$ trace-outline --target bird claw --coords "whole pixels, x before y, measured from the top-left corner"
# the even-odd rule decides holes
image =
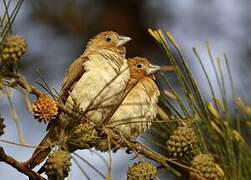
[[[130,137],[129,141],[133,143],[134,143],[138,142],[136,140],[136,138],[132,137]]]
[[[116,151],[120,148],[124,141],[123,142],[123,138],[120,137],[116,142],[116,147],[115,145],[114,151]]]
[[[143,148],[142,145],[138,144],[136,147],[136,150],[138,153],[142,151]]]

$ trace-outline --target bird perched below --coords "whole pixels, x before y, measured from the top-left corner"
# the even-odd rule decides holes
[[[135,139],[146,130],[149,128],[157,113],[157,104],[160,93],[157,86],[154,81],[155,79],[153,74],[161,68],[156,65],[152,65],[146,58],[138,57],[133,57],[135,58],[128,59],[128,63],[131,75],[126,88],[125,94],[121,103],[109,119],[107,125],[117,130],[127,137]],[[107,142],[104,137],[95,147],[103,152],[108,150]]]
[[[126,51],[124,44],[132,39],[128,37],[119,35],[117,32],[109,31],[100,33],[88,42],[86,49],[82,55],[71,64],[63,81],[60,93],[61,98],[66,107],[72,107],[75,102],[85,114],[85,118],[95,123],[100,123],[110,112],[114,108],[114,104],[119,101],[122,97],[128,81],[130,77],[130,73],[127,62],[125,58]],[[63,133],[69,122],[65,122],[60,118],[50,126],[49,131],[37,148],[30,159],[24,164],[29,167],[32,168],[43,161],[51,151],[52,145],[59,140],[59,135]]]

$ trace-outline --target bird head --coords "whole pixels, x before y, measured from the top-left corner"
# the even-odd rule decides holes
[[[146,58],[138,57],[128,58],[128,64],[130,69],[131,77],[136,79],[140,79],[145,77],[149,77],[153,79],[154,79],[154,75],[152,75],[160,69],[160,67],[159,66],[151,64]]]
[[[104,49],[111,50],[122,55],[123,56],[125,56],[126,50],[124,46],[127,42],[131,40],[131,38],[126,36],[120,35],[118,33],[111,31],[106,31],[98,34],[88,42],[87,48],[86,51],[93,51],[101,49]]]

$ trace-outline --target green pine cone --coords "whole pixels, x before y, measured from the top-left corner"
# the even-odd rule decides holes
[[[181,126],[177,128],[179,129],[174,130],[170,138],[167,142],[167,149],[170,157],[177,158],[182,157],[191,151],[196,145],[197,139],[193,129],[189,127],[185,126]]]
[[[153,180],[157,178],[157,168],[154,166],[149,162],[137,162],[130,166],[129,167],[127,174],[127,180]]]
[[[26,52],[27,48],[27,44],[25,40],[25,39],[20,36],[15,35],[11,35],[11,36],[6,37],[4,41],[0,44],[0,62],[13,61],[15,62],[19,60],[23,55]]]
[[[71,161],[71,156],[69,152],[63,150],[59,150],[50,154],[45,164],[45,172],[49,180],[62,180],[66,177],[68,176],[70,170],[71,164],[70,159]]]
[[[70,152],[72,152],[78,149],[83,149],[90,148],[98,138],[98,133],[94,127],[94,126],[88,123],[81,123],[81,124],[77,126],[77,127],[70,136],[68,140],[67,141],[67,147]]]
[[[224,173],[223,171],[218,164],[215,163],[213,157],[209,154],[200,154],[196,156],[195,156],[192,162],[192,163],[191,167],[198,171],[196,172],[190,172],[190,180],[206,180],[204,179],[211,180],[219,180],[223,178],[224,177]]]

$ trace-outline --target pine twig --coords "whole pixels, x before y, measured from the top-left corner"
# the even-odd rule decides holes
[[[20,172],[28,176],[30,179],[35,180],[45,180],[45,178],[44,178],[37,173],[23,165],[23,164],[19,162],[5,153],[4,149],[1,146],[0,148],[0,161],[4,162],[8,164]]]
[[[176,66],[172,65],[164,65],[166,66],[161,66],[159,72],[175,72]]]
[[[35,95],[37,97],[38,97],[44,94],[45,93],[43,93],[37,89],[33,86],[32,86],[26,82],[22,79],[18,78],[19,79],[14,79],[12,83],[14,86],[17,85],[28,91],[28,93]]]
[[[12,83],[13,86],[19,86],[24,89],[28,91],[27,92],[36,96],[37,97],[39,97],[44,94],[44,93],[39,90],[35,87],[31,85],[22,79],[18,78],[20,79],[14,79]],[[58,106],[60,110],[69,115],[73,117],[77,117],[76,116],[73,112],[69,110],[59,103],[57,103],[57,107]]]
[[[120,144],[120,146],[125,147],[129,149],[133,149],[137,151],[138,154],[141,154],[147,158],[151,159],[158,163],[169,170],[173,172],[175,175],[180,176],[180,172],[179,172],[172,167],[171,168],[171,164],[177,165],[175,162],[170,160],[164,156],[156,152],[151,150],[142,144],[136,141],[131,141],[124,138],[112,131],[111,132],[111,139],[112,137],[114,141],[121,141],[122,138],[123,140],[123,144]]]

